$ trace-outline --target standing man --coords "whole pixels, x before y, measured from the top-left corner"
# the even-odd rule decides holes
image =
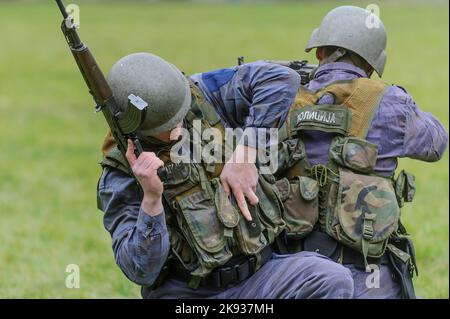
[[[306,53],[316,48],[315,53],[320,64],[306,88],[301,88],[286,123],[292,139],[291,160],[296,163],[280,175],[289,178],[293,186],[296,177],[301,176],[300,192],[304,185],[312,185],[318,189],[317,206],[301,203],[302,214],[294,212],[291,226],[288,221],[287,249],[293,253],[301,250],[319,252],[342,264],[352,272],[355,298],[415,298],[411,277],[416,270],[413,245],[400,221],[399,207],[406,201],[411,201],[415,191],[413,175],[403,171],[393,180],[399,157],[407,157],[428,162],[439,161],[447,146],[448,136],[443,126],[432,114],[421,111],[407,91],[401,87],[370,79],[374,71],[381,77],[386,63],[386,33],[383,23],[375,16],[362,8],[351,6],[342,6],[334,9],[325,16],[320,26],[313,31],[306,48]],[[379,270],[378,285],[371,286],[366,284],[370,276],[376,275],[374,270]],[[299,227],[310,224],[311,228]],[[375,22],[368,26],[367,21]]]
[[[118,105],[123,112],[127,106],[127,98],[131,93],[141,98],[149,105],[145,118],[137,133],[145,150],[136,158],[130,140],[125,160],[108,136],[103,147],[103,171],[98,184],[98,206],[104,213],[104,225],[111,235],[114,254],[117,264],[130,280],[142,286],[142,297],[150,298],[352,298],[353,284],[349,270],[325,257],[313,252],[301,252],[297,254],[280,256],[272,253],[271,243],[284,228],[281,199],[272,182],[259,174],[256,165],[256,139],[238,140],[238,146],[226,164],[209,166],[202,162],[177,165],[170,160],[168,153],[178,139],[183,128],[191,133],[195,128],[192,122],[197,119],[203,127],[213,127],[223,131],[224,127],[247,129],[279,127],[284,121],[300,84],[300,78],[294,71],[278,65],[259,62],[197,75],[188,79],[171,64],[156,56],[144,52],[123,57],[111,69],[108,79]],[[169,178],[162,183],[156,172],[162,165],[166,166]]]

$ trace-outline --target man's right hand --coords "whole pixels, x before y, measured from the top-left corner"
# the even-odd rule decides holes
[[[131,167],[133,173],[142,187],[144,194],[142,205],[142,207],[147,214],[152,215],[157,215],[162,212],[163,208],[162,203],[163,184],[157,174],[157,169],[164,165],[162,161],[152,152],[142,152],[137,159],[134,153],[134,145],[132,141],[128,139],[128,146],[126,154],[126,157]]]

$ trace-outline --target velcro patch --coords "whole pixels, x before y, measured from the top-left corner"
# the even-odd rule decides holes
[[[302,122],[309,121],[310,121],[331,125],[337,125],[339,126],[342,122],[342,118],[336,116],[336,112],[320,111],[305,111],[298,114],[297,119],[297,125]]]
[[[307,106],[300,109],[296,116],[295,129],[298,130],[306,129],[319,130],[340,133],[346,136],[349,128],[351,113],[349,109],[338,105],[316,105],[314,106]]]

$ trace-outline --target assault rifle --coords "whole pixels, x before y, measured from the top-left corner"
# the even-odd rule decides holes
[[[279,64],[290,68],[297,72],[300,75],[301,79],[301,83],[302,85],[306,85],[310,80],[314,72],[318,65],[308,64],[308,60],[281,61],[267,60],[267,62]]]
[[[317,65],[309,64],[307,60],[280,61],[274,60],[264,60],[265,62],[279,64],[290,68],[297,72],[300,75],[301,79],[301,83],[302,85],[306,85],[310,80],[314,72],[317,67]],[[244,62],[244,57],[239,55],[238,60],[238,65],[242,65]]]
[[[143,151],[142,146],[135,132],[139,129],[145,116],[148,104],[138,96],[131,94],[128,97],[128,102],[127,109],[122,112],[117,105],[111,89],[106,80],[104,75],[95,60],[89,49],[80,39],[76,31],[77,27],[74,23],[73,18],[69,16],[61,0],[55,0],[63,16],[61,27],[63,33],[80,71],[96,104],[95,111],[102,112],[111,130],[113,136],[117,143],[119,149],[124,157],[127,149],[127,140],[130,139],[134,142],[134,152],[137,158]],[[158,175],[163,182],[166,178],[166,171],[162,166],[158,171]]]

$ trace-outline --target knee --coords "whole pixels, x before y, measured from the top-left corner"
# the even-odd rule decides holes
[[[333,299],[348,299],[353,298],[354,292],[354,283],[352,274],[350,270],[340,264],[335,262],[328,258],[312,252],[302,252],[300,254],[304,259],[303,269],[305,284],[304,288],[308,290],[310,294],[308,298]]]
[[[288,292],[289,298],[302,299],[348,299],[353,298],[354,290],[354,283],[351,271],[340,264],[335,262],[328,258],[313,252],[302,252],[281,258],[274,269],[274,282],[283,282],[283,290]]]
[[[339,264],[333,261],[329,260],[326,264],[319,267],[315,276],[318,283],[318,294],[321,298],[336,299],[349,299],[353,298],[354,292],[354,283],[352,275],[350,270]]]

